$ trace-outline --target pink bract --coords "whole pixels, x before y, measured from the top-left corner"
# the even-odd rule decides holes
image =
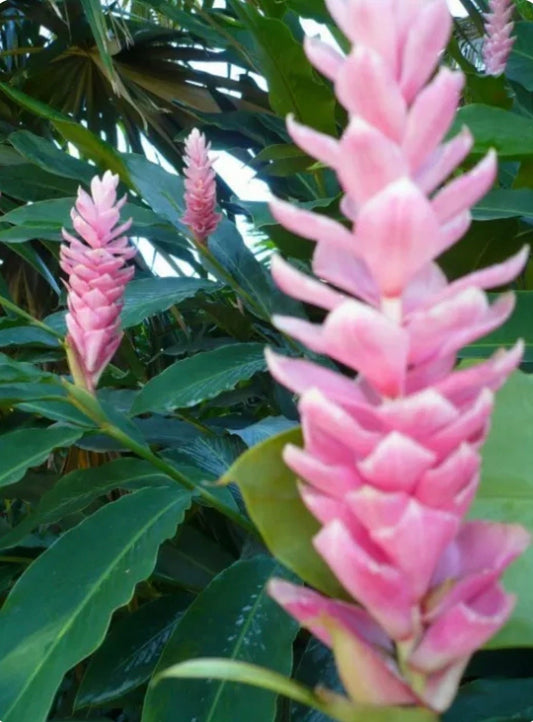
[[[519,526],[464,520],[479,484],[480,448],[488,433],[495,392],[521,361],[522,343],[474,367],[455,370],[458,350],[501,325],[513,311],[514,297],[508,292],[490,303],[484,289],[509,283],[523,268],[529,255],[526,249],[504,263],[471,274],[450,284],[434,259],[460,239],[471,223],[471,208],[493,186],[497,159],[492,151],[468,172],[449,178],[470,151],[474,139],[466,128],[448,141],[446,137],[460,102],[463,74],[436,66],[452,29],[446,0],[328,0],[327,5],[335,21],[354,46],[346,56],[315,39],[305,45],[310,61],[333,82],[338,99],[348,112],[349,122],[339,141],[288,119],[289,135],[304,151],[335,170],[344,194],[340,207],[347,219],[345,224],[277,200],[271,206],[274,217],[289,230],[315,242],[312,278],[276,257],[271,268],[277,285],[289,295],[324,309],[324,321],[314,324],[300,318],[274,317],[277,327],[316,353],[328,356],[348,370],[342,373],[312,362],[266,353],[274,378],[298,394],[305,448],[286,447],[283,458],[299,478],[302,500],[322,526],[312,542],[353,601],[334,600],[285,582],[274,582],[269,590],[282,606],[332,648],[344,686],[353,700],[378,704],[421,704],[441,712],[450,705],[470,655],[506,622],[515,600],[498,583],[503,570],[529,543],[528,534]],[[492,1],[494,11],[504,4]]]
[[[119,178],[108,171],[100,178],[96,176],[91,180],[91,195],[79,188],[75,206],[71,212],[73,226],[80,238],[75,237],[63,229],[64,242],[60,250],[60,263],[63,270],[68,276],[67,344],[69,348],[71,370],[76,382],[93,392],[103,371],[117,350],[123,334],[120,329],[120,315],[125,287],[134,274],[134,268],[125,264],[137,253],[123,234],[130,228],[131,220],[120,224],[120,211],[127,197],[117,200],[116,193]]]

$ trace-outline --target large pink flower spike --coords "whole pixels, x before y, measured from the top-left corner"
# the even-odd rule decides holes
[[[336,600],[286,582],[273,582],[269,592],[292,615],[332,648],[346,692],[359,703],[423,705],[440,712],[450,705],[468,660],[508,619],[515,601],[499,584],[503,571],[529,544],[529,534],[519,526],[464,520],[480,480],[480,447],[487,436],[495,392],[518,365],[524,348],[520,343],[477,366],[455,370],[457,351],[501,325],[512,313],[515,298],[509,292],[490,303],[484,289],[507,284],[523,270],[528,258],[527,248],[503,263],[449,282],[435,260],[465,233],[471,221],[471,208],[491,188],[496,176],[496,157],[492,151],[467,173],[455,174],[474,143],[467,129],[445,141],[459,104],[463,75],[445,68],[434,73],[452,27],[446,0],[327,0],[329,11],[354,46],[346,57],[315,40],[305,44],[310,61],[334,83],[337,97],[348,113],[348,125],[338,141],[288,118],[288,131],[297,146],[335,171],[344,195],[341,205],[345,224],[277,200],[270,207],[279,224],[315,243],[311,277],[278,258],[271,264],[275,281],[285,293],[324,310],[324,321],[313,324],[301,318],[274,317],[277,327],[312,350],[342,365],[346,372],[269,352],[266,357],[272,375],[298,396],[305,448],[286,447],[283,458],[298,478],[302,500],[321,526],[312,543],[346,591],[346,599]],[[504,1],[492,0],[495,56],[501,59],[510,15]]]

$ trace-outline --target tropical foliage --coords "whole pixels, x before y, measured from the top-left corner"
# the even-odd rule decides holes
[[[347,45],[320,0],[121,0],[3,0],[0,6],[0,366],[0,715],[1,722],[106,722],[324,722],[332,718],[355,722],[394,722],[394,713],[345,707],[342,699],[310,691],[318,685],[342,694],[331,653],[292,620],[266,593],[272,576],[304,581],[334,595],[339,585],[308,543],[318,527],[297,494],[295,477],[280,459],[285,442],[300,443],[295,398],[266,372],[265,345],[289,356],[318,357],[274,327],[273,313],[321,321],[320,311],[283,295],[270,278],[269,257],[275,250],[306,272],[314,245],[279,225],[263,201],[244,200],[234,195],[232,177],[216,177],[222,220],[205,245],[196,243],[184,222],[183,141],[193,127],[201,128],[217,153],[226,152],[256,172],[274,194],[339,221],[341,193],[334,173],[292,143],[283,121],[288,113],[317,130],[337,137],[347,118],[329,83],[312,68],[302,49],[303,35],[328,29],[342,48]],[[529,2],[516,2],[515,42],[504,76],[484,76],[480,46],[484,1],[462,0],[469,17],[457,22],[444,61],[466,72],[464,99],[453,132],[467,124],[476,142],[462,169],[470,169],[491,146],[500,158],[497,184],[473,210],[475,220],[464,239],[438,259],[449,280],[507,258],[533,239],[533,10]],[[108,169],[120,177],[119,192],[128,196],[121,216],[133,219],[129,235],[142,251],[135,256],[135,278],[126,286],[120,348],[100,379],[96,397],[71,383],[64,346],[66,297],[59,253],[63,227],[74,233],[70,212],[79,188]],[[464,365],[483,358],[520,337],[526,342],[523,363],[498,396],[490,435],[483,451],[483,478],[473,516],[520,523],[533,532],[533,383],[533,266],[531,261],[512,286],[517,296],[516,310],[503,327],[459,352]],[[500,722],[532,719],[533,555],[530,550],[508,571],[505,585],[520,598],[510,623],[469,663],[457,701],[444,716],[445,722]],[[164,676],[172,666],[198,658],[217,658],[208,665],[180,669],[185,678]],[[249,685],[251,668],[229,662],[256,664],[262,688]],[[404,722],[431,720],[423,711],[414,711]],[[168,276],[157,275],[163,261],[171,267]]]

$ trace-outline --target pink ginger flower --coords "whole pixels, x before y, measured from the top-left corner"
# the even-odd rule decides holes
[[[496,76],[502,74],[505,70],[508,58],[515,40],[511,35],[514,25],[512,18],[514,6],[512,0],[489,0],[490,12],[485,14],[485,35],[483,45],[483,56],[486,74]]]
[[[197,242],[204,244],[210,234],[214,232],[221,218],[220,214],[215,212],[216,204],[216,192],[215,173],[208,155],[210,144],[206,142],[206,137],[195,127],[185,141],[184,169],[185,179],[185,193],[184,197],[186,210],[181,220],[190,228]]]
[[[464,76],[445,67],[434,73],[452,26],[445,0],[328,0],[329,11],[354,47],[346,57],[318,40],[307,40],[306,51],[312,63],[334,83],[336,94],[350,118],[340,141],[288,120],[289,135],[306,152],[335,170],[344,192],[342,207],[351,227],[278,200],[271,203],[274,216],[287,229],[316,242],[312,265],[318,281],[276,258],[271,269],[278,286],[289,295],[322,308],[326,315],[321,325],[290,317],[275,317],[276,326],[311,349],[358,373],[357,379],[306,360],[286,358],[268,351],[268,364],[273,377],[298,395],[305,447],[286,446],[283,458],[300,480],[301,498],[322,526],[312,543],[346,591],[348,602],[327,598],[318,593],[280,580],[271,583],[270,593],[283,607],[332,649],[346,690],[357,703],[424,705],[441,712],[450,705],[470,655],[503,625],[511,613],[514,599],[498,583],[503,570],[530,542],[522,526],[463,520],[479,483],[480,448],[488,432],[494,394],[520,362],[522,343],[473,367],[455,370],[457,350],[502,324],[513,311],[514,295],[506,292],[490,305],[484,289],[509,283],[526,265],[527,248],[500,265],[484,268],[450,283],[433,260],[462,237],[471,222],[470,208],[490,189],[496,174],[496,157],[492,151],[470,171],[448,180],[474,143],[467,129],[445,142],[459,102]]]
[[[116,193],[119,177],[108,171],[100,178],[96,176],[91,180],[91,195],[79,188],[76,202],[71,214],[73,226],[82,240],[73,236],[63,228],[63,237],[67,243],[62,244],[60,251],[60,266],[69,277],[67,285],[68,290],[67,341],[71,371],[76,382],[93,392],[103,371],[117,350],[123,335],[120,329],[120,315],[125,287],[134,274],[134,268],[125,266],[125,262],[135,255],[136,249],[128,245],[128,241],[124,234],[131,226],[131,219],[117,226],[120,219],[120,210],[126,201],[126,196],[117,201]]]

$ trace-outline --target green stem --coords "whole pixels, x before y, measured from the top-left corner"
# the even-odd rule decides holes
[[[111,424],[104,424],[100,426],[104,432],[148,462],[185,488],[199,494],[205,502],[236,523],[248,533],[259,539],[258,532],[253,524],[239,512],[226,505],[209,491],[196,485],[180,472],[150,450],[137,442],[120,429]]]
[[[146,460],[174,481],[188,490],[197,494],[210,506],[214,508],[239,526],[245,531],[261,541],[260,536],[252,522],[238,511],[220,501],[216,496],[206,489],[195,484],[170,464],[152,452],[150,448],[138,442],[110,421],[96,398],[86,390],[73,385],[66,381],[62,382],[67,389],[71,403],[96,423],[100,430],[140,457]]]
[[[14,312],[18,316],[23,318],[33,325],[63,341],[63,335],[40,321],[36,320],[28,313],[14,303],[3,296],[0,296],[0,305]]]

